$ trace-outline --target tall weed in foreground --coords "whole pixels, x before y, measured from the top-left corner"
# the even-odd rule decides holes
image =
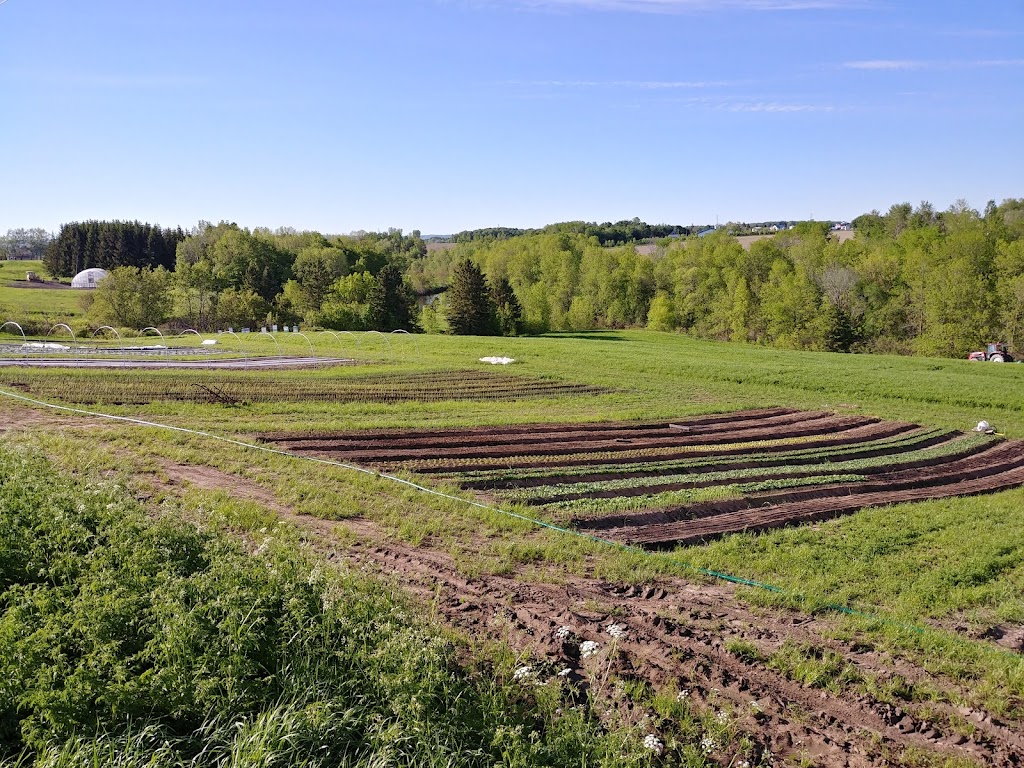
[[[56,475],[44,461],[0,444],[0,765],[6,766],[442,766],[629,765],[647,760],[636,739],[621,733],[599,735],[587,716],[560,717],[558,704],[513,681],[509,664],[484,660],[441,633],[380,583],[308,560],[291,540],[272,529],[248,547],[226,534],[183,522],[170,509],[150,517],[115,484],[81,485]]]

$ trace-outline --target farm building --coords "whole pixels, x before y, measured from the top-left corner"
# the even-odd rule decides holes
[[[98,282],[107,276],[107,271],[99,268],[91,268],[82,271],[75,275],[72,280],[72,288],[78,288],[91,289],[96,287]]]

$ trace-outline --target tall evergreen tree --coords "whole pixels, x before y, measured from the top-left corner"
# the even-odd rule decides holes
[[[402,329],[409,330],[412,326],[412,318],[415,305],[415,296],[404,280],[401,270],[393,265],[386,265],[373,279],[373,284],[368,294],[366,317],[368,325],[375,329],[385,331]]]
[[[457,263],[454,267],[450,286],[446,296],[446,317],[451,333],[459,335],[493,335],[495,331],[495,310],[487,281],[478,265],[468,260],[464,260]]]
[[[495,310],[497,329],[502,336],[515,336],[522,332],[523,317],[522,308],[516,296],[508,279],[503,277],[495,283],[491,292],[491,297]]]

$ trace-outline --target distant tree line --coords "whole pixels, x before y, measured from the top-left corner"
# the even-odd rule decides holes
[[[42,260],[53,236],[43,228],[20,228],[8,230],[6,234],[0,237],[0,258],[8,259]]]
[[[960,202],[944,211],[903,203],[855,218],[856,238],[839,240],[828,222],[806,222],[745,247],[727,232],[660,240],[657,248],[638,250],[633,244],[610,246],[574,223],[553,225],[543,231],[498,237],[472,237],[449,248],[429,251],[417,231],[405,236],[401,230],[340,236],[284,229],[245,229],[233,224],[204,222],[181,236],[113,222],[66,226],[47,252],[47,259],[81,240],[95,243],[94,265],[117,266],[94,293],[92,320],[131,326],[167,323],[204,330],[275,322],[341,330],[416,330],[477,334],[508,334],[637,327],[685,333],[696,337],[806,349],[959,356],[987,341],[1004,341],[1024,353],[1024,200],[1011,198],[979,212]],[[147,242],[176,242],[174,262],[136,263],[143,231]],[[120,239],[109,233],[131,230],[135,235]]]
[[[460,232],[451,237],[452,242],[460,243],[480,241],[505,240],[526,235],[551,234],[577,234],[595,238],[602,245],[617,245],[677,236],[684,237],[704,228],[678,225],[658,224],[654,225],[643,222],[638,218],[613,223],[607,222],[600,224],[591,222],[575,221],[552,224],[538,229],[523,229],[499,227],[479,229]]]
[[[117,265],[117,252],[106,252],[99,264],[110,267],[110,275],[94,290],[89,314],[93,321],[136,328],[167,323],[196,330],[297,323],[342,330],[413,330],[416,326],[417,300],[404,275],[410,264],[426,255],[426,247],[417,231],[407,236],[399,230],[350,236],[328,236],[315,232],[300,232],[290,228],[249,230],[232,223],[201,222],[178,241],[169,269],[166,264],[137,266],[130,261]]]
[[[174,269],[177,244],[185,238],[181,229],[164,229],[147,223],[116,221],[87,221],[64,224],[55,240],[49,243],[44,256],[45,266],[53,277],[70,277],[85,269],[96,267],[107,269],[120,266]]]
[[[464,242],[447,251],[434,252],[410,271],[413,283],[425,291],[463,258],[475,262],[490,281],[507,280],[521,304],[526,332],[637,327],[683,332],[704,339],[743,341],[792,348],[960,356],[986,341],[999,340],[1024,347],[1024,200],[1009,199],[978,212],[961,202],[940,213],[926,203],[893,205],[885,215],[875,211],[854,220],[857,237],[841,242],[830,231],[830,222],[802,222],[794,228],[752,243],[748,250],[726,232],[671,242],[648,256],[631,247],[604,248],[597,238],[575,233],[525,235],[504,240]]]

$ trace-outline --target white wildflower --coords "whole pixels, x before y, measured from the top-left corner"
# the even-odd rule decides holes
[[[688,689],[683,689],[678,692],[676,697],[677,701],[684,701],[689,697],[690,693]]]
[[[594,641],[589,640],[583,642],[580,646],[581,658],[585,659],[597,654],[600,645]]]
[[[716,715],[716,719],[719,723],[723,724],[728,723],[729,719],[729,714],[724,711],[719,711]]]
[[[515,670],[513,674],[513,678],[515,681],[524,682],[532,678],[534,674],[532,667],[528,666],[524,666]]]
[[[556,631],[555,635],[558,640],[564,641],[570,639],[573,635],[573,631],[570,627],[566,626],[562,626]]]
[[[560,677],[566,677],[571,674],[572,670],[570,667],[565,667],[556,674]]]
[[[718,745],[715,739],[710,736],[705,736],[701,742],[701,749],[705,754],[709,754],[717,749]]]
[[[763,709],[760,703],[756,700],[752,700],[750,703],[750,707],[752,711],[755,715],[763,712]]]
[[[615,639],[619,639],[625,636],[627,629],[626,625],[613,623],[607,626],[606,631]]]
[[[644,747],[659,755],[663,753],[664,749],[664,744],[655,734],[648,734],[644,740]]]

